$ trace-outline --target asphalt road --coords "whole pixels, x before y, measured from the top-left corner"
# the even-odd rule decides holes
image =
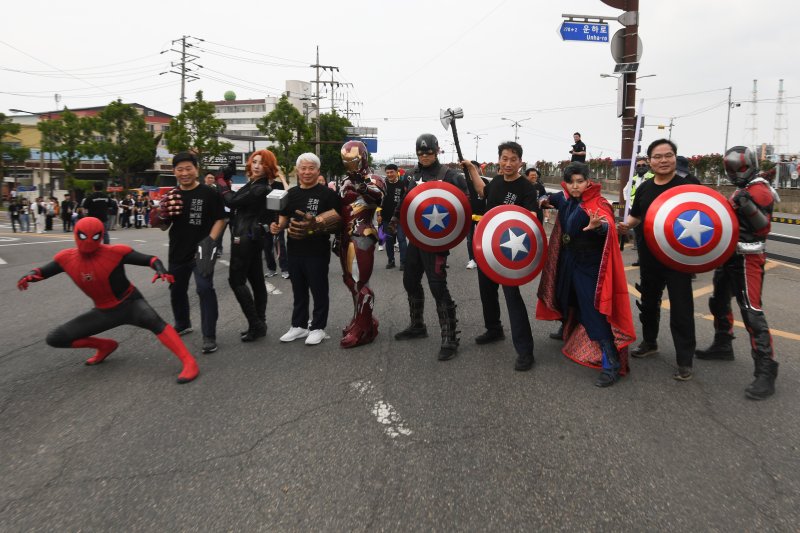
[[[0,344],[0,531],[177,531],[181,530],[300,531],[471,531],[544,530],[797,531],[800,524],[800,386],[797,266],[770,263],[765,288],[765,306],[780,366],[777,395],[763,403],[746,400],[742,391],[752,378],[747,334],[737,326],[735,362],[695,362],[695,379],[681,384],[670,378],[675,361],[667,327],[662,328],[660,355],[632,362],[632,374],[605,391],[591,385],[597,374],[566,359],[548,335],[556,326],[535,321],[536,364],[531,372],[515,372],[511,340],[479,348],[471,339],[483,331],[475,270],[466,270],[465,244],[452,253],[449,274],[463,334],[458,358],[444,363],[436,361],[439,329],[429,294],[426,311],[431,338],[400,343],[392,335],[407,324],[407,306],[399,270],[385,271],[382,255],[372,279],[381,334],[372,345],[347,351],[338,348],[339,328],[349,320],[351,305],[335,262],[331,274],[332,307],[328,331],[332,338],[315,347],[277,342],[290,323],[290,281],[274,278],[268,309],[269,334],[260,342],[244,345],[237,338],[245,322],[227,285],[227,266],[220,262],[216,275],[221,311],[217,353],[198,356],[202,375],[190,385],[176,385],[179,364],[149,332],[125,326],[111,333],[122,345],[103,365],[84,367],[89,350],[50,349],[43,340],[48,330],[88,308],[89,302],[63,274],[19,293],[14,284],[19,277],[73,242],[63,233],[22,236],[0,226],[0,293],[3,301]],[[127,243],[146,253],[166,255],[165,234],[155,229],[113,231],[114,243]],[[150,270],[131,266],[127,273],[161,315],[171,320],[167,287],[150,284]],[[713,335],[706,304],[712,275],[702,274],[695,283],[699,345],[706,345]],[[184,339],[198,355],[201,338],[197,331]],[[523,290],[532,312],[537,279]],[[637,268],[627,271],[631,286],[638,278]],[[623,252],[629,265],[634,252]]]

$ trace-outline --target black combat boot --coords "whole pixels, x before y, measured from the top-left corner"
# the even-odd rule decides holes
[[[619,374],[620,364],[619,353],[613,341],[614,340],[604,340],[599,342],[603,354],[602,359],[602,363],[603,369],[601,374],[595,382],[595,386],[603,388],[611,386],[619,380]]]
[[[712,344],[704,350],[700,349],[695,350],[695,354],[698,359],[709,360],[734,360],[734,354],[732,346],[732,340],[733,338],[730,334],[722,332],[716,332]]]
[[[459,340],[457,336],[458,331],[456,329],[457,324],[456,313],[456,304],[452,303],[437,304],[437,311],[440,323],[442,340],[438,357],[439,361],[444,361],[449,360],[456,356]]]
[[[561,322],[558,330],[549,334],[549,338],[556,340],[563,340],[564,330],[564,322]]]
[[[246,285],[238,285],[232,288],[232,289],[248,322],[248,330],[242,333],[240,338],[242,342],[252,342],[258,338],[265,337],[267,329],[265,322],[259,316],[253,298],[249,289]]]
[[[395,334],[395,340],[407,340],[417,338],[423,338],[428,336],[426,327],[423,316],[424,312],[424,298],[416,298],[409,296],[408,300],[410,312],[410,325],[405,329]]]
[[[778,363],[772,359],[764,358],[754,359],[755,367],[754,375],[756,379],[745,389],[745,393],[748,398],[756,400],[760,400],[765,399],[773,395],[775,391],[775,381],[778,371]]]

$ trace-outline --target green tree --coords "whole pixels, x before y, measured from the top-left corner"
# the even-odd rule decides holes
[[[308,142],[311,135],[311,130],[304,117],[288,100],[288,96],[284,94],[271,112],[262,118],[258,125],[258,129],[275,143],[268,148],[275,154],[279,164],[287,174],[292,169],[297,157],[302,153],[311,151],[312,147]]]
[[[21,126],[13,122],[4,114],[0,112],[0,182],[5,175],[5,166],[9,163],[22,163],[30,157],[30,150],[19,146],[11,137],[18,134],[21,130]]]
[[[219,141],[218,136],[224,132],[226,128],[225,122],[214,117],[215,108],[214,104],[203,100],[203,91],[197,91],[195,101],[185,104],[182,112],[171,120],[168,130],[165,135],[168,150],[173,154],[184,151],[191,151],[196,154],[201,165],[204,157],[218,156],[233,149],[233,145],[225,141]]]
[[[334,112],[320,115],[320,138],[322,142],[320,153],[321,167],[322,171],[329,179],[336,176],[341,176],[345,174],[345,170],[341,158],[341,147],[344,142],[347,135],[345,128],[352,126],[349,120],[333,111]]]
[[[131,174],[151,168],[156,159],[156,151],[161,135],[154,136],[148,131],[143,116],[133,107],[118,100],[109,104],[93,121],[93,130],[102,136],[103,140],[95,143],[93,148],[97,155],[101,155],[109,162],[111,169],[111,175],[121,181],[125,189],[129,188]]]
[[[65,173],[64,187],[68,190],[74,189],[74,174],[82,159],[94,156],[97,147],[93,140],[93,130],[96,121],[89,117],[79,117],[68,109],[66,107],[58,120],[40,121],[37,126],[42,134],[42,145],[44,150],[56,154],[60,161]]]

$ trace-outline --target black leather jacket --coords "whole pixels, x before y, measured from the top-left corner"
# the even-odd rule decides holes
[[[269,219],[266,204],[266,197],[271,190],[266,177],[254,181],[250,181],[237,191],[227,191],[222,195],[225,205],[231,209],[231,217],[230,222],[231,234],[235,237],[248,237],[252,239],[259,239],[266,235],[262,225],[268,223]]]

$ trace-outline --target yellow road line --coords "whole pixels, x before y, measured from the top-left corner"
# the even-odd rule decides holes
[[[771,335],[786,338],[792,340],[796,340],[800,341],[800,335],[794,333],[788,332],[783,331],[770,328]],[[696,317],[702,318],[708,320],[713,321],[714,319],[713,315],[696,314]],[[734,325],[741,328],[746,329],[744,323],[738,320],[734,320]]]

